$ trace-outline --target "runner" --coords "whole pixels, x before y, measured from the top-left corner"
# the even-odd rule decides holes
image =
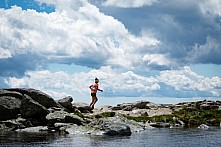
[[[93,111],[95,103],[99,100],[98,99],[96,95],[97,91],[97,90],[102,92],[104,91],[98,88],[99,84],[98,86],[99,80],[100,79],[95,78],[95,83],[88,87],[91,89],[91,93],[92,101],[91,100],[90,106],[92,109]]]

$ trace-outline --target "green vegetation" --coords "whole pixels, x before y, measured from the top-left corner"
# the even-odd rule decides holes
[[[202,124],[204,124],[216,126],[220,124],[221,120],[221,110],[215,109],[205,110],[197,108],[194,108],[192,109],[184,107],[184,108],[179,111],[175,112],[174,111],[174,115],[182,121],[187,125],[190,126],[194,126]]]
[[[175,123],[179,123],[178,119],[179,120],[185,123],[185,125],[189,127],[198,126],[202,124],[204,124],[214,126],[219,126],[221,121],[221,110],[217,109],[202,109],[198,107],[183,107],[181,110],[177,111],[176,110],[173,114],[167,115],[162,115],[150,117],[146,116],[141,116],[135,117],[126,115],[122,115],[128,119],[134,120],[138,122],[155,122],[153,123],[161,122],[173,124]],[[176,120],[173,119],[176,118]]]

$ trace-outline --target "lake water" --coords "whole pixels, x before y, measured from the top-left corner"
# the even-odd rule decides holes
[[[156,128],[152,129],[148,129],[144,131],[138,133],[134,133],[130,136],[116,136],[112,137],[106,136],[81,135],[77,134],[66,134],[68,135],[51,134],[49,135],[45,133],[16,133],[14,132],[0,133],[0,146],[51,146],[56,147],[54,146],[59,146],[66,147],[64,146],[83,147],[103,147],[107,146],[114,147],[170,147],[194,147],[192,146],[201,147],[217,147],[221,146],[221,128],[212,128],[205,130],[195,128],[193,129],[175,129],[163,128],[159,129]]]

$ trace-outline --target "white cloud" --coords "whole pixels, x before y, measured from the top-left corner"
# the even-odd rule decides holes
[[[164,66],[169,67],[173,64],[172,63],[165,55],[161,54],[147,54],[149,55],[144,55],[142,59],[144,63],[146,63],[150,66]]]
[[[44,59],[44,62],[37,60],[39,62],[47,64],[47,60],[55,62],[74,63],[91,67],[96,67],[98,68],[104,65],[109,65],[133,69],[137,64],[141,64],[139,59],[143,55],[138,53],[140,49],[158,45],[160,41],[153,37],[144,35],[139,36],[135,36],[129,32],[122,23],[113,17],[101,13],[97,7],[85,1],[73,1],[67,0],[63,1],[55,0],[56,1],[47,0],[45,1],[55,5],[56,11],[49,14],[36,12],[35,10],[23,10],[19,7],[14,6],[10,9],[0,9],[1,21],[0,39],[2,40],[0,43],[2,50],[7,50],[7,55],[14,57],[18,55],[34,54],[38,55]]]
[[[162,71],[161,70],[160,75],[158,78],[159,80],[167,85],[174,87],[176,91],[198,91],[199,93],[202,92],[208,92],[212,94],[212,96],[219,96],[221,93],[221,91],[219,90],[221,87],[221,78],[217,77],[209,78],[202,76],[196,74],[195,72],[191,71],[189,67],[187,66],[185,66],[183,70],[172,70]]]
[[[45,91],[49,93],[54,97],[71,95],[72,93],[74,98],[76,96],[73,94],[80,94],[85,96],[90,93],[88,86],[94,82],[94,78],[97,77],[100,79],[100,88],[104,90],[103,96],[137,96],[135,97],[144,96],[152,96],[161,95],[162,90],[166,90],[163,93],[171,92],[166,89],[161,89],[161,82],[176,89],[176,91],[193,91],[195,96],[203,96],[202,92],[210,93],[210,96],[220,96],[221,92],[220,90],[221,86],[221,78],[218,77],[208,78],[198,75],[191,71],[189,67],[186,67],[182,70],[172,70],[164,71],[160,72],[160,75],[155,77],[151,76],[147,77],[136,74],[131,71],[123,72],[119,72],[113,69],[109,66],[105,66],[107,67],[102,67],[98,70],[92,70],[89,72],[82,72],[73,74],[69,74],[62,71],[58,72],[51,72],[46,70],[42,71],[34,71],[26,72],[25,76],[21,78],[10,77],[4,82],[11,87],[30,87],[38,89]]]
[[[124,95],[131,96],[139,96],[145,94],[145,92],[156,90],[159,90],[160,88],[159,84],[157,84],[157,79],[153,77],[145,77],[137,75],[130,71],[122,73],[117,73],[112,69],[108,66],[109,67],[103,67],[99,70],[92,70],[87,73],[83,72],[74,74],[68,74],[64,72],[55,72],[53,73],[47,70],[43,71],[33,71],[27,72],[23,78],[18,78],[12,77],[4,81],[11,87],[31,87],[45,91],[49,91],[51,94],[56,93],[62,89],[63,92],[67,90],[67,94],[73,92],[84,94],[88,94],[90,92],[88,86],[94,82],[94,77],[99,77],[100,81],[101,88],[105,90],[105,95],[114,96]],[[52,95],[55,96],[57,95]]]
[[[22,78],[14,77],[10,77],[5,80],[5,83],[12,87],[31,87],[46,91],[54,96],[68,96],[70,92],[88,94],[88,85],[92,83],[94,77],[98,76],[101,80],[101,85],[105,90],[104,96],[150,96],[154,95],[168,93],[163,87],[166,86],[179,92],[195,92],[191,96],[202,96],[206,93],[212,96],[221,96],[221,82],[220,77],[208,78],[198,75],[190,70],[188,66],[180,70],[171,70],[163,71],[157,76],[151,77],[147,77],[145,72],[148,68],[161,69],[171,69],[181,63],[189,64],[190,63],[211,63],[220,64],[220,49],[220,2],[219,0],[198,2],[199,1],[166,1],[159,2],[155,0],[120,0],[116,1],[112,0],[108,0],[104,2],[104,6],[111,6],[129,8],[148,6],[154,6],[150,9],[146,8],[138,9],[125,9],[108,7],[111,9],[117,9],[117,13],[121,11],[130,13],[118,17],[126,16],[125,25],[120,20],[101,12],[98,7],[89,3],[87,0],[44,0],[44,2],[55,5],[55,12],[50,13],[38,12],[34,10],[22,10],[22,8],[15,6],[10,9],[0,9],[0,71],[6,77],[8,73],[21,72],[26,72]],[[70,74],[63,72],[53,72],[45,70],[36,71],[37,68],[45,67],[49,63],[77,64],[77,65],[90,67],[98,69],[80,73]],[[136,33],[140,35],[132,35],[133,30],[127,30],[126,27],[144,31]],[[127,19],[134,12],[133,17],[139,17],[132,21]],[[130,26],[130,22],[134,24]]]
[[[138,7],[149,6],[159,1],[157,0],[107,0],[102,4],[105,6],[112,6],[124,8],[131,8]]]

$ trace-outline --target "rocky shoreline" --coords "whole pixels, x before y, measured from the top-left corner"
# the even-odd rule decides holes
[[[134,132],[138,132],[149,128],[158,127],[180,128],[187,127],[197,127],[207,129],[212,126],[220,126],[221,118],[221,101],[202,101],[181,103],[174,105],[168,105],[164,106],[155,104],[147,101],[140,101],[132,103],[119,104],[116,106],[104,106],[96,108],[92,111],[88,104],[80,103],[73,103],[73,99],[71,96],[56,101],[50,96],[43,92],[35,89],[19,88],[12,89],[0,89],[0,131],[32,132],[39,132],[44,131],[49,133],[74,134],[111,135],[109,136],[120,135],[130,136]]]

